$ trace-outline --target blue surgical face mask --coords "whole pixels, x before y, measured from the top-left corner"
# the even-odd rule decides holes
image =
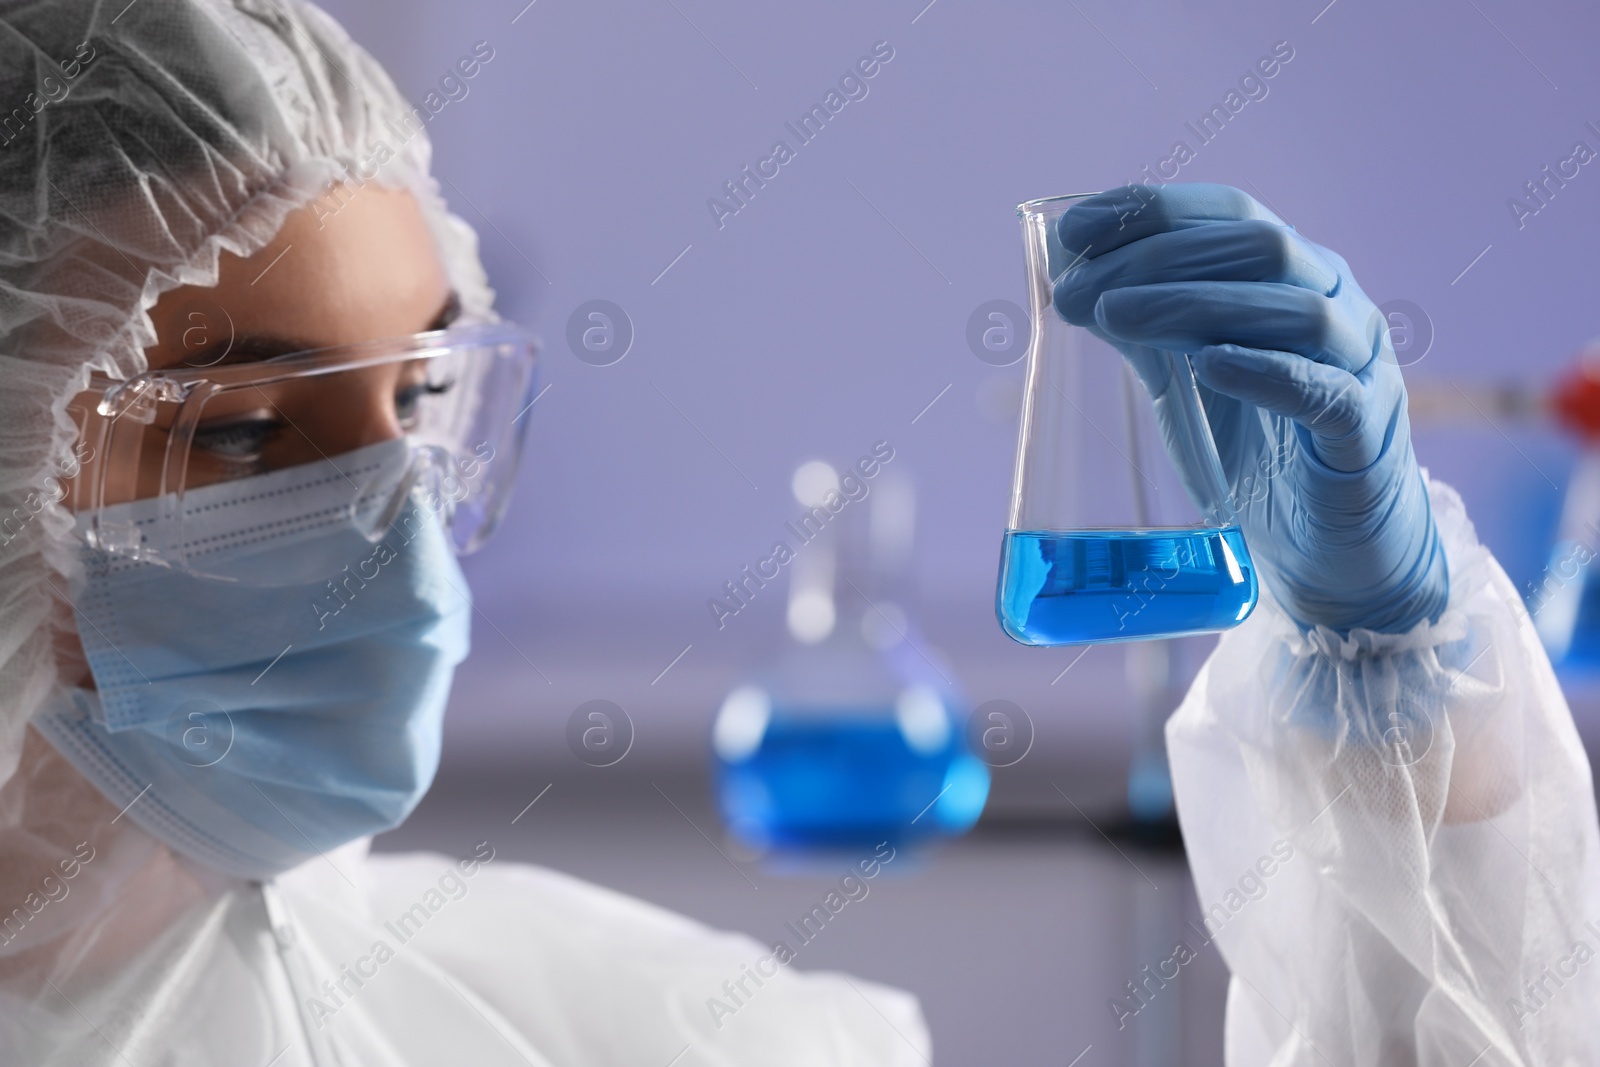
[[[348,506],[349,484],[375,489],[362,499],[388,500],[409,459],[405,442],[386,442],[336,458],[343,484],[331,482],[324,462],[190,490],[183,499],[184,514],[204,516],[181,531],[190,559],[205,561],[205,575],[85,549],[83,572],[71,589],[78,627],[96,688],[71,691],[34,720],[43,734],[126,814],[171,846],[216,869],[245,878],[267,878],[348,841],[398,826],[429,788],[438,760],[443,713],[454,668],[467,654],[470,611],[467,586],[438,517],[416,493],[378,542],[362,535],[368,524]],[[156,500],[108,507],[142,529],[171,520]]]

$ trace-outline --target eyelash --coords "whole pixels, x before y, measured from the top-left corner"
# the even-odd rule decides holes
[[[272,434],[284,428],[288,424],[276,418],[246,418],[209,426],[204,424],[197,426],[193,434],[192,447],[211,453],[226,462],[241,464],[259,463],[262,452]],[[418,383],[404,387],[395,394],[395,407],[403,428],[409,431],[416,415],[411,408],[421,396],[440,396],[450,392],[455,384],[453,380],[438,384]]]
[[[423,382],[407,386],[400,390],[396,395],[396,409],[401,415],[403,424],[405,419],[405,405],[413,403],[422,395],[435,396],[441,396],[451,391],[455,384],[453,379],[439,384]]]
[[[250,463],[257,460],[268,436],[282,425],[277,419],[253,418],[234,421],[215,426],[198,425],[194,431],[192,447],[208,452],[228,462],[239,463]]]

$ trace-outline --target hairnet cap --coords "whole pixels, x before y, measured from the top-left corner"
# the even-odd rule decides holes
[[[25,725],[60,682],[54,636],[72,629],[64,578],[75,562],[60,480],[76,473],[76,431],[65,409],[93,368],[121,378],[145,369],[143,350],[157,340],[147,310],[171,287],[215,285],[222,250],[248,257],[271,241],[289,213],[327,195],[334,183],[408,189],[417,197],[467,317],[492,318],[492,299],[470,227],[448,212],[429,173],[428,111],[407,104],[379,65],[321,10],[295,0],[140,0],[126,7],[57,0],[19,4],[0,1],[0,784],[15,771]]]

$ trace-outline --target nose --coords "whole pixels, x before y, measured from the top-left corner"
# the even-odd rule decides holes
[[[314,392],[315,429],[305,430],[316,447],[329,457],[405,436],[397,414],[395,396],[400,368],[391,365],[343,372],[307,383]]]

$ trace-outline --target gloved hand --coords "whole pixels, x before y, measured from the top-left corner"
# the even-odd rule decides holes
[[[1090,197],[1062,214],[1056,231],[1071,264],[1055,282],[1054,307],[1068,321],[1088,328],[1123,351],[1157,401],[1166,387],[1166,352],[1188,352],[1246,539],[1276,599],[1300,626],[1404,632],[1422,620],[1437,621],[1448,599],[1448,570],[1410,438],[1404,387],[1384,320],[1336,253],[1310,242],[1245,193],[1227,186],[1177,183],[1158,188],[1127,186]],[[1172,455],[1180,471],[1194,468],[1193,456]]]

